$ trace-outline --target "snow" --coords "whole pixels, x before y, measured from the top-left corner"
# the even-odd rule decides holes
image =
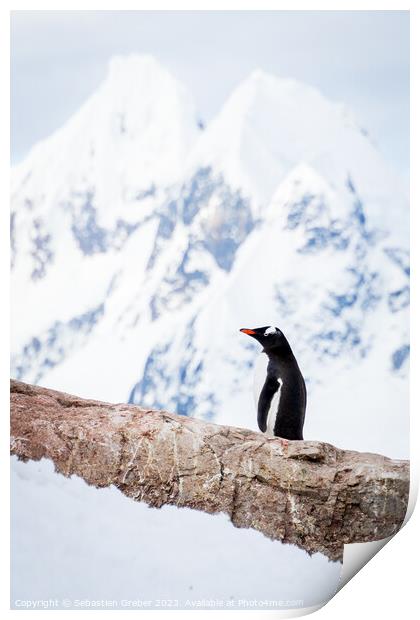
[[[196,143],[190,158],[192,168],[198,165],[210,164],[224,172],[229,182],[234,186],[245,188],[258,206],[268,203],[281,180],[285,178],[297,164],[308,164],[336,188],[344,185],[349,175],[355,179],[355,184],[370,203],[371,215],[379,222],[385,213],[393,221],[393,226],[400,228],[405,225],[391,196],[402,206],[407,202],[407,190],[394,172],[388,168],[377,151],[362,132],[349,117],[349,113],[342,105],[328,100],[316,89],[292,79],[281,79],[257,70],[239,84],[223,106],[218,116],[212,121]]]
[[[262,222],[240,245],[231,271],[223,274],[198,243],[190,254],[190,271],[208,273],[209,282],[185,297],[183,282],[172,284],[189,242],[190,227],[178,225],[151,272],[145,268],[157,228],[154,219],[130,236],[122,252],[109,252],[80,259],[90,267],[62,281],[66,266],[75,270],[76,258],[52,269],[47,279],[21,286],[22,298],[35,287],[39,302],[35,307],[30,322],[23,319],[27,307],[19,300],[14,329],[27,337],[31,329],[38,334],[36,307],[39,308],[39,325],[45,327],[55,319],[68,320],[76,313],[75,304],[85,303],[78,312],[105,301],[104,316],[80,348],[69,346],[65,359],[40,378],[45,386],[113,402],[126,400],[150,361],[164,368],[155,372],[156,391],[143,387],[138,398],[146,404],[184,411],[177,395],[182,388],[194,399],[194,415],[206,415],[211,411],[218,422],[256,428],[255,412],[236,385],[252,385],[250,366],[256,357],[255,345],[242,343],[237,331],[239,325],[278,324],[290,341],[308,384],[308,409],[305,437],[317,439],[324,438],[343,447],[380,452],[399,459],[408,455],[408,419],[406,373],[391,373],[391,357],[408,339],[407,309],[395,313],[387,308],[389,296],[406,286],[407,276],[385,253],[394,240],[385,232],[373,246],[368,232],[351,213],[353,194],[345,199],[308,166],[299,165],[279,186]],[[302,252],[312,234],[314,222],[326,230],[326,246],[315,252]],[[191,378],[191,387],[181,388],[180,367],[185,364],[205,367],[201,376]],[[150,320],[149,300],[161,299],[159,320]],[[349,247],[337,250],[337,223],[331,229],[331,217],[342,226],[340,234]],[[47,304],[52,285],[58,293],[56,304]],[[302,211],[296,209],[308,195],[315,197]],[[361,434],[359,429],[367,426],[373,431]],[[340,412],[340,424],[335,424],[337,407]],[[29,374],[26,379],[34,380],[37,375]],[[104,294],[113,282],[111,294]]]
[[[24,188],[26,194],[31,194],[38,210],[49,211],[53,203],[66,199],[63,190],[77,190],[87,185],[96,189],[101,207],[100,215],[104,223],[112,220],[124,202],[120,188],[124,187],[127,195],[146,190],[153,185],[170,184],[180,175],[185,157],[199,134],[195,119],[195,108],[190,94],[153,57],[132,55],[125,58],[116,58],[111,61],[107,78],[100,87],[68,122],[54,134],[34,147],[27,159],[16,167],[12,187],[12,194],[18,193]],[[107,179],[106,189],[102,180]]]
[[[311,557],[303,551],[268,539],[254,530],[233,528],[226,515],[209,515],[201,512],[169,506],[153,509],[124,497],[116,488],[94,489],[76,477],[67,478],[55,473],[51,461],[22,463],[12,458],[12,595],[12,608],[16,608],[16,600],[60,599],[68,599],[77,607],[77,601],[115,600],[118,608],[125,608],[129,601],[150,601],[150,608],[156,608],[160,599],[177,601],[180,609],[192,607],[193,601],[220,600],[236,609],[245,607],[238,601],[262,601],[260,608],[270,609],[269,601],[296,601],[299,608],[325,603],[334,593],[341,573],[341,563],[329,561],[318,552]],[[275,608],[291,607],[279,604]]]

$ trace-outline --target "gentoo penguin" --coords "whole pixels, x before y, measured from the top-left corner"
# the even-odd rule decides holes
[[[268,435],[290,440],[302,440],[306,406],[306,389],[305,382],[291,348],[284,334],[277,327],[268,326],[252,329],[243,328],[240,331],[256,339],[263,347],[263,354],[268,355],[268,363],[265,367],[264,376],[258,378],[258,364],[257,364],[254,387],[258,416],[258,425],[260,430]]]

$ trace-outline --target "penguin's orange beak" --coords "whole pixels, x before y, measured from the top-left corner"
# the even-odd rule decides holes
[[[240,332],[250,335],[252,335],[256,333],[254,330],[245,328],[241,328],[243,329],[240,329]]]

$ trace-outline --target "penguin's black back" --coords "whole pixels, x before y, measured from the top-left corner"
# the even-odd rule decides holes
[[[269,433],[267,426],[269,417],[275,416],[274,423],[272,430],[274,436],[292,440],[302,440],[307,398],[305,382],[291,348],[287,342],[287,347],[275,348],[265,352],[269,358],[265,380],[259,395],[258,404],[258,423],[261,431]]]
[[[277,414],[274,426],[274,436],[292,440],[303,440],[303,429],[305,417],[307,396],[305,382],[295,358],[293,355],[276,364],[281,382],[281,390]]]

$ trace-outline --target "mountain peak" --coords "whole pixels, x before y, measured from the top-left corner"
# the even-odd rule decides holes
[[[273,87],[274,86],[285,88],[302,87],[306,89],[310,89],[310,86],[292,78],[286,77],[282,77],[266,71],[260,68],[256,68],[239,84],[242,85],[252,83],[261,88]]]
[[[221,172],[231,185],[240,188],[254,200],[256,205],[268,204],[276,188],[297,163],[305,162],[332,187],[339,190],[346,187],[348,176],[352,178],[359,193],[371,204],[376,216],[380,220],[384,206],[388,206],[389,197],[402,192],[399,180],[358,125],[350,111],[340,103],[330,100],[315,87],[289,78],[282,78],[257,69],[237,85],[222,108],[219,114],[209,125],[197,144],[192,158],[192,165],[210,165]]]
[[[292,78],[282,77],[267,72],[261,69],[256,69],[238,84],[231,94],[227,103],[232,100],[236,106],[240,100],[249,105],[254,105],[257,99],[259,105],[266,105],[273,101],[283,105],[288,102],[296,103],[303,98],[316,100],[324,104],[331,105],[331,103],[315,88]]]
[[[34,173],[29,183],[34,194],[35,188],[31,185],[35,178],[37,189],[41,187],[51,196],[65,188],[71,192],[87,191],[86,187],[97,188],[96,200],[113,212],[123,195],[139,195],[145,192],[151,192],[156,184],[166,186],[174,181],[182,171],[185,159],[199,132],[196,112],[193,100],[187,89],[151,55],[130,54],[125,56],[115,56],[110,60],[106,77],[100,86],[68,121],[51,136],[36,146],[16,170],[13,181],[18,186],[30,171]],[[104,177],[108,179],[108,185],[103,196],[100,195]]]
[[[112,57],[109,61],[108,66],[108,70],[104,85],[113,88],[119,88],[127,90],[131,93],[136,86],[141,86],[144,91],[146,86],[155,85],[159,83],[165,83],[184,92],[184,86],[176,80],[166,68],[153,56],[149,54],[137,54],[133,53],[126,55],[117,55]]]
[[[232,185],[243,188],[259,205],[268,203],[275,189],[288,172],[299,162],[307,162],[322,174],[328,173],[338,145],[332,142],[334,137],[345,131],[342,115],[337,105],[329,101],[316,89],[293,79],[281,78],[257,68],[234,89],[219,114],[209,126],[197,145],[194,159],[202,164],[209,164],[220,169]],[[347,172],[347,161],[342,175],[345,180]]]

